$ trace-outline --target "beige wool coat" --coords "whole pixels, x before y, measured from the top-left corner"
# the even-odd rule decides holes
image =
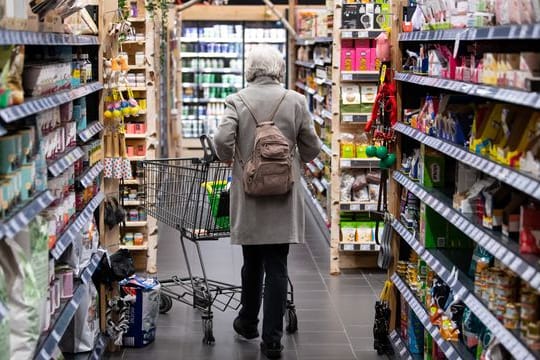
[[[238,159],[233,162],[232,179],[230,200],[231,240],[232,244],[249,245],[291,243],[304,243],[304,192],[300,180],[300,162],[309,162],[319,154],[322,143],[316,134],[304,95],[289,90],[274,118],[275,124],[292,143],[297,145],[293,170],[294,186],[287,195],[255,198],[245,194],[242,181],[242,167]],[[232,94],[225,99],[226,109],[214,139],[217,155],[223,161],[231,161],[235,156],[235,146],[237,142],[242,160],[248,160],[253,148],[255,132],[255,123],[247,108],[237,94]],[[252,108],[259,122],[267,121],[284,89],[277,81],[267,77],[260,77],[240,91]]]

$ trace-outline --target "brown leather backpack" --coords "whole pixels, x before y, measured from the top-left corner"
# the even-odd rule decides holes
[[[275,124],[273,120],[288,91],[284,91],[277,104],[267,121],[259,122],[249,104],[241,94],[238,94],[241,100],[246,106],[256,124],[256,130],[253,150],[249,158],[245,163],[242,159],[238,150],[238,146],[236,146],[237,157],[241,164],[243,169],[243,178],[244,190],[248,195],[256,197],[270,196],[287,194],[291,189],[294,182],[292,172],[293,150],[289,141]]]

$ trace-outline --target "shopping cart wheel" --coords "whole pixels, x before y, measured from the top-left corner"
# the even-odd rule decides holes
[[[285,315],[286,325],[286,331],[290,334],[296,333],[298,330],[298,321],[296,311],[294,304],[288,303],[287,308]]]
[[[213,335],[213,321],[211,317],[204,317],[203,315],[202,323],[204,336],[203,339],[203,343],[207,345],[214,345],[215,341],[215,339]]]
[[[161,293],[160,296],[160,303],[159,312],[162,314],[169,312],[172,307],[173,303],[172,298],[168,295]]]

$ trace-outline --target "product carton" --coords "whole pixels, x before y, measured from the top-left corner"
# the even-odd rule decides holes
[[[346,47],[346,43],[344,41],[341,51],[341,71],[352,71],[356,70],[356,53],[355,49],[351,46],[352,47]]]
[[[373,69],[373,65],[371,63],[371,53],[372,49],[368,47],[364,47],[360,48],[356,47],[356,58],[355,60],[356,66],[355,70],[360,71],[366,71],[371,70]]]
[[[436,212],[424,203],[420,203],[420,214],[419,239],[420,243],[424,245],[425,248],[443,248],[448,247],[449,244],[447,240],[447,230],[448,222]]]
[[[360,29],[359,22],[359,12],[361,4],[355,3],[350,4],[342,4],[342,29]]]
[[[421,184],[428,188],[442,188],[445,184],[445,155],[423,144],[421,144],[420,151],[420,165],[423,171],[419,172]]]

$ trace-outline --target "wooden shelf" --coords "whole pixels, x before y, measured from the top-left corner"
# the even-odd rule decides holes
[[[143,251],[148,250],[148,245],[146,241],[143,245],[121,245],[120,244],[119,249],[126,249],[132,251]]]
[[[147,221],[126,221],[126,222],[125,226],[128,228],[133,228],[146,227],[148,223]]]

